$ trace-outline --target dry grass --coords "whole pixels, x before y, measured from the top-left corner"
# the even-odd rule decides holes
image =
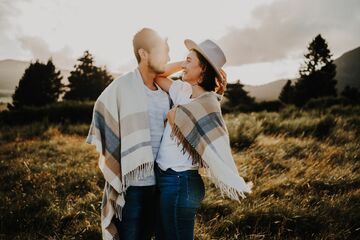
[[[84,143],[84,138],[81,136],[61,134],[57,127],[50,127],[39,136],[23,139],[19,136],[12,141],[2,144],[0,154],[1,182],[0,191],[1,233],[0,238],[11,239],[99,239],[101,235],[100,222],[100,203],[102,195],[103,182],[101,174],[97,166],[97,155],[93,148]]]
[[[360,128],[359,107],[347,108],[333,107],[323,111],[299,111],[292,108],[288,108],[279,113],[263,113],[227,115],[226,119],[234,148],[234,156],[242,176],[254,183],[253,193],[239,203],[221,197],[218,190],[206,180],[207,193],[197,217],[196,230],[196,239],[357,239],[360,234]],[[84,137],[87,133],[87,124],[67,125],[53,125],[45,122],[16,127],[0,126],[0,235],[0,239],[100,239],[100,205],[102,193],[103,179],[97,165],[97,154],[94,148],[84,143]]]

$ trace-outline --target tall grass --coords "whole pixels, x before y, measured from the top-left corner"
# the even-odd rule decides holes
[[[9,141],[1,138],[0,159],[0,167],[1,171],[0,180],[0,233],[0,239],[100,239],[100,204],[104,182],[97,165],[97,155],[91,147],[85,145],[84,138],[76,135],[63,135],[54,127],[49,127],[46,131],[36,123],[34,127],[22,128],[27,132]]]
[[[197,217],[195,232],[198,239],[359,239],[360,233],[360,148],[359,107],[332,106],[326,109],[299,109],[289,106],[278,112],[266,112],[231,114],[225,116],[235,159],[239,172],[246,180],[254,183],[253,193],[237,203],[221,197],[218,190],[205,177],[206,195]],[[104,181],[97,165],[98,156],[94,148],[84,143],[88,128],[88,123],[56,123],[46,120],[14,127],[2,124],[0,128],[0,239],[101,239],[100,218],[100,207]]]

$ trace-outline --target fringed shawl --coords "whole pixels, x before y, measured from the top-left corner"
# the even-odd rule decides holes
[[[146,97],[140,72],[137,68],[135,71],[126,74],[113,81],[102,93],[96,101],[94,106],[92,122],[86,142],[90,144],[94,144],[100,155],[99,160],[99,166],[104,176],[106,182],[105,184],[101,212],[101,223],[103,235],[103,239],[118,239],[118,234],[115,225],[112,221],[114,216],[121,220],[121,210],[125,203],[124,194],[130,182],[153,175],[154,159],[151,144],[148,113]]]
[[[183,150],[189,153],[194,163],[198,163],[199,165],[204,167],[207,174],[211,181],[221,190],[222,196],[224,193],[232,199],[239,200],[239,196],[245,198],[245,192],[251,192],[251,183],[246,183],[243,178],[239,176],[231,151],[228,133],[221,111],[218,95],[212,92],[208,92],[203,94],[188,104],[176,106],[174,123],[172,126],[172,137],[175,137],[176,141],[183,146]]]

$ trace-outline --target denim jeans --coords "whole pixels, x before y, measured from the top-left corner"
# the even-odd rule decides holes
[[[203,181],[197,170],[190,170],[181,172],[177,172],[171,169],[165,171],[161,170],[156,164],[155,170],[156,180],[157,183],[158,207],[156,234],[156,240],[189,240],[194,238],[194,233],[195,215],[205,195],[205,190]]]
[[[121,240],[146,240],[150,239],[154,234],[155,222],[156,218],[155,216],[156,212],[155,208],[156,204],[155,186],[131,186],[126,190],[125,200],[125,204],[122,210],[122,219],[120,222],[116,217],[115,223],[119,233]]]

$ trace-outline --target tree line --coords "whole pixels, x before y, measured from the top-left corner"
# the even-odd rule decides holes
[[[95,65],[94,56],[87,50],[77,61],[79,62],[75,65],[68,78],[68,84],[63,84],[60,70],[57,70],[51,58],[45,64],[37,60],[28,66],[18,84],[12,97],[13,101],[7,106],[10,110],[15,109],[19,109],[25,106],[33,106],[38,107],[57,102],[61,99],[65,100],[90,101],[94,101],[101,93],[113,80],[112,75],[107,71],[106,67],[99,67]]]
[[[24,106],[41,106],[57,102],[61,99],[68,100],[86,101],[87,100],[94,101],[101,93],[113,80],[111,74],[107,71],[106,67],[99,67],[95,65],[94,58],[89,51],[85,51],[72,70],[68,79],[69,83],[65,85],[61,82],[62,78],[60,71],[58,71],[50,58],[47,63],[42,63],[38,60],[31,64],[25,71],[15,91],[12,104],[9,104],[9,109],[18,109]],[[309,100],[326,97],[337,97],[336,81],[336,66],[333,61],[331,52],[325,39],[319,33],[310,43],[307,48],[304,61],[299,70],[299,78],[295,81],[288,80],[282,89],[278,101],[262,104],[267,108],[271,107],[275,108],[280,104],[292,104],[302,108]],[[226,102],[222,105],[230,111],[253,110],[256,104],[254,98],[249,96],[248,92],[243,89],[244,85],[238,80],[236,83],[228,84],[225,94]],[[341,93],[342,97],[359,102],[360,100],[360,93],[357,88],[346,86]]]

